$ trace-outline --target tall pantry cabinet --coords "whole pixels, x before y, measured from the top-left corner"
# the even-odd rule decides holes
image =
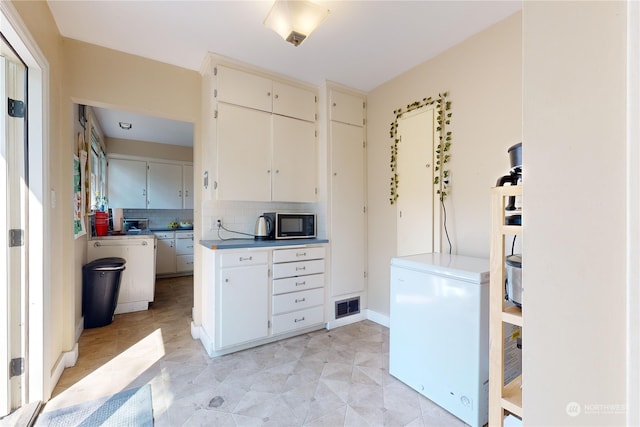
[[[329,203],[329,237],[331,245],[330,269],[331,273],[330,288],[329,325],[339,319],[337,325],[361,320],[363,314],[360,300],[366,289],[366,221],[365,178],[366,150],[365,135],[366,97],[362,94],[339,87],[329,86],[328,91],[328,151],[329,165],[328,169]],[[360,316],[346,317],[356,314],[360,311]]]

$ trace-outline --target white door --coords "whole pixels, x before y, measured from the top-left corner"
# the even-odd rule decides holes
[[[397,255],[402,256],[423,253],[430,253],[436,251],[434,243],[434,184],[433,186],[435,110],[431,108],[423,108],[398,120],[398,132],[399,138],[397,167],[399,184],[397,206]]]
[[[364,171],[365,158],[363,144],[364,140],[363,129],[360,127],[331,121],[331,243],[331,295],[335,296],[362,291],[365,286],[364,274],[365,270],[365,203],[364,196],[365,192]]]
[[[108,196],[110,208],[144,209],[147,208],[147,167],[146,162],[142,161],[122,159],[109,159],[107,168],[108,172]]]
[[[25,168],[26,155],[25,142],[25,116],[26,106],[25,85],[26,71],[24,66],[7,45],[0,41],[0,111],[2,115],[0,122],[0,183],[2,202],[0,206],[0,314],[0,376],[0,417],[26,403],[26,365],[25,358],[27,354],[26,337],[27,312],[25,307],[27,299],[26,258],[26,223],[28,183]]]
[[[273,160],[272,201],[299,202],[316,202],[317,177],[317,155],[314,123],[296,119],[273,115]]]
[[[147,196],[147,207],[150,209],[182,209],[183,205],[182,165],[174,164],[148,162],[148,168],[147,187],[148,191]]]

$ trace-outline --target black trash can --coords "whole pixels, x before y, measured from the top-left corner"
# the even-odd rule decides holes
[[[82,310],[84,317],[84,328],[86,329],[104,326],[112,323],[115,310],[118,298],[122,272],[125,268],[126,260],[122,258],[114,257],[97,259],[83,266],[83,287]]]

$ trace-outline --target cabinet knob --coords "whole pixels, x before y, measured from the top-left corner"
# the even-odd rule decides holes
[[[267,92],[267,96],[271,96],[271,92]]]
[[[336,107],[337,104],[335,102],[331,105],[334,107]]]
[[[296,267],[296,271],[306,270],[306,266],[301,266],[303,267]]]
[[[239,261],[241,262],[246,261],[250,261],[252,260],[252,256],[248,256],[250,257],[239,257]]]
[[[274,95],[275,99],[278,99],[280,97],[278,96],[280,95],[276,94]]]
[[[301,252],[303,253],[296,253],[296,257],[305,256],[307,255],[306,252]]]
[[[305,317],[303,317],[299,319],[294,319],[294,321],[295,323],[304,321],[305,319]]]
[[[225,280],[225,283],[229,283],[229,279],[227,277]]]
[[[295,299],[295,303],[304,302],[306,301],[306,298],[301,298],[303,299]]]
[[[295,284],[296,288],[298,286],[304,286],[306,283],[306,281],[302,281],[304,282],[296,282]]]
[[[277,175],[279,173],[279,169],[276,169],[275,173],[276,172]]]

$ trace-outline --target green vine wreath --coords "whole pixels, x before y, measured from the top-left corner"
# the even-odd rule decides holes
[[[446,186],[450,171],[444,167],[450,161],[451,133],[447,128],[450,123],[451,113],[451,103],[448,99],[448,92],[438,94],[438,98],[424,98],[411,104],[407,105],[406,109],[400,108],[394,111],[396,118],[391,124],[390,132],[390,136],[393,140],[390,163],[391,170],[390,197],[390,203],[394,205],[399,196],[398,190],[399,186],[399,180],[397,172],[397,164],[398,146],[400,139],[397,134],[398,130],[398,120],[405,114],[420,108],[435,105],[437,117],[437,130],[439,133],[439,141],[435,151],[436,156],[435,169],[436,174],[434,178],[433,185],[438,186],[437,193],[439,196],[440,201],[444,201],[447,195]]]

